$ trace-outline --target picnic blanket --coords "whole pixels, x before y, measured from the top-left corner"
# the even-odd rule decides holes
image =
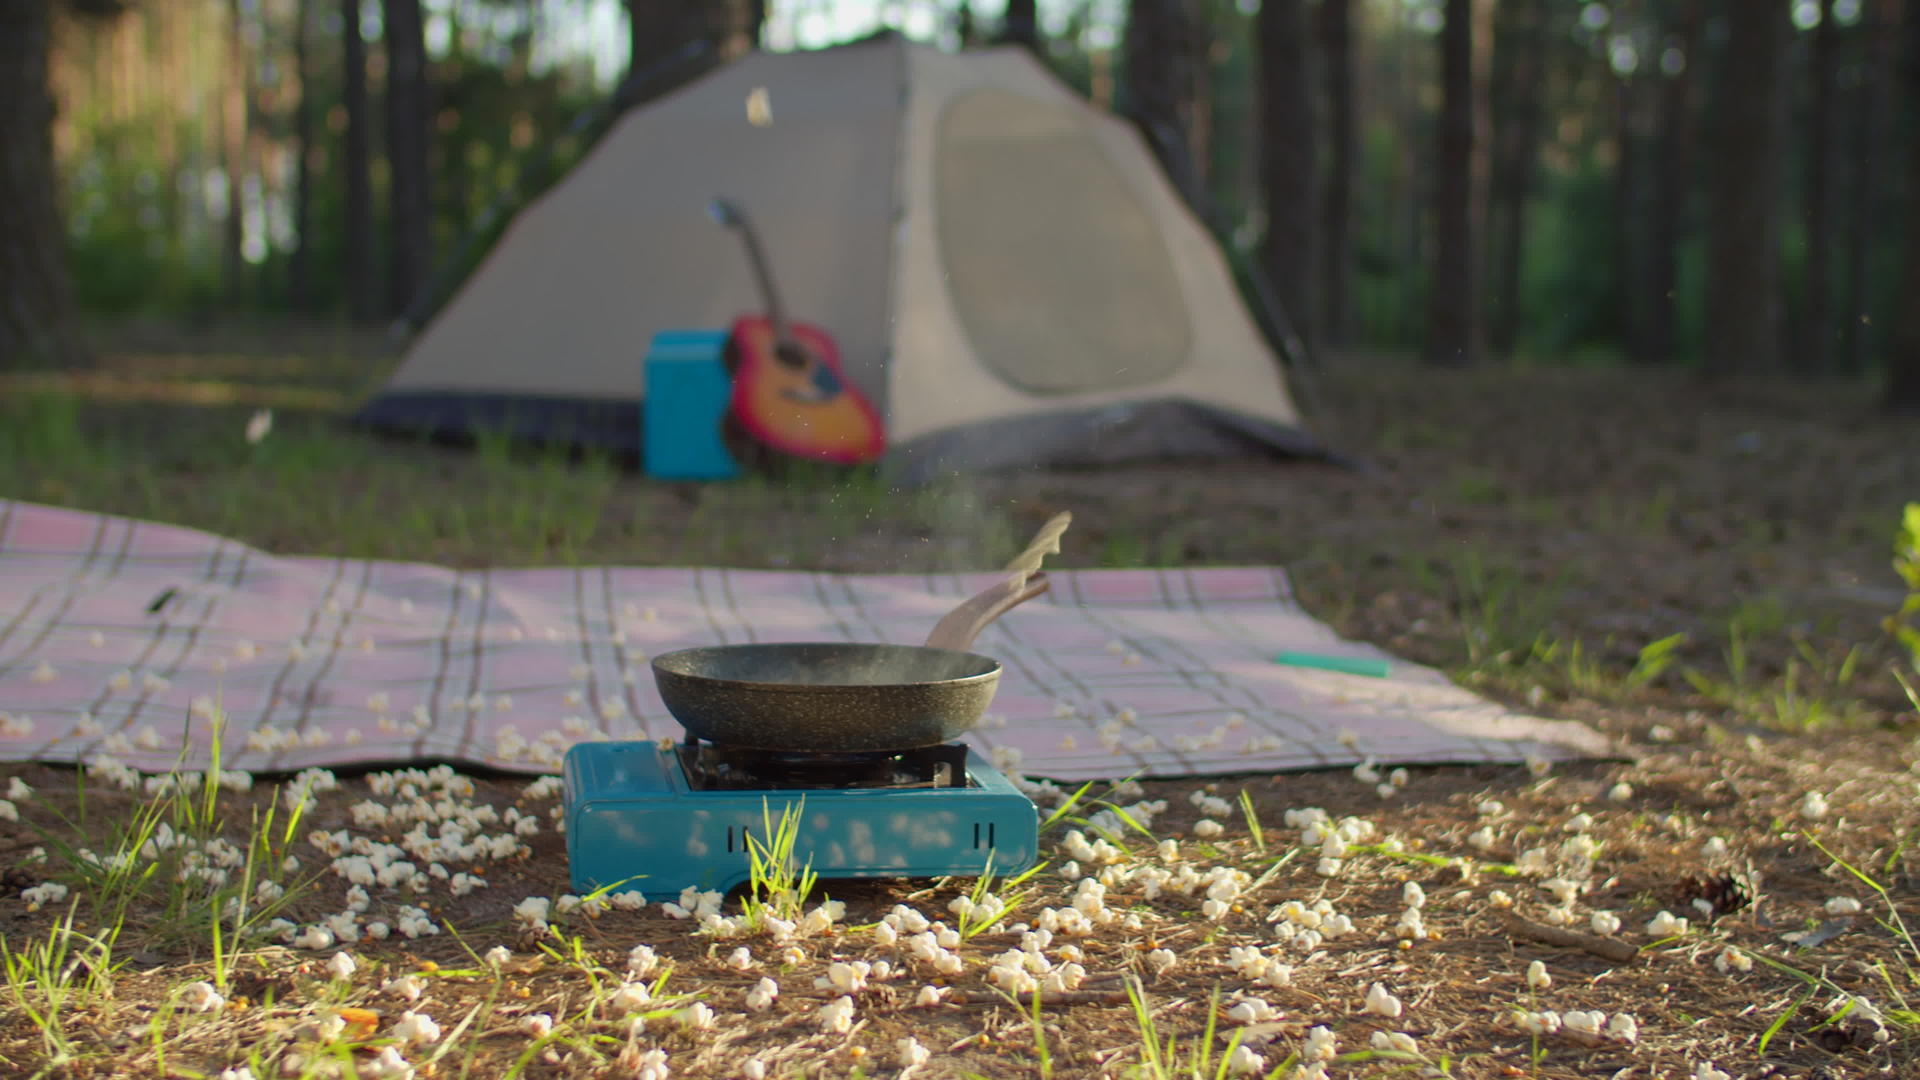
[[[144,771],[208,767],[217,729],[220,767],[265,772],[431,760],[530,772],[554,771],[567,745],[583,739],[676,739],[683,734],[655,692],[648,657],[687,645],[787,640],[919,642],[942,613],[998,574],[867,574],[613,566],[463,571],[416,563],[278,556],[185,527],[0,500],[0,761],[88,762],[102,755]],[[1053,590],[990,626],[975,646],[1006,667],[991,713],[968,738],[1014,770],[1064,781],[1273,771],[1355,764],[1497,762],[1606,753],[1607,742],[1587,726],[1519,715],[1455,686],[1435,671],[1395,660],[1385,679],[1276,664],[1281,649],[1391,659],[1371,646],[1344,641],[1297,606],[1280,568],[1053,571]]]

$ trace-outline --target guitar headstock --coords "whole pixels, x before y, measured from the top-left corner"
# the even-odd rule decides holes
[[[739,228],[747,225],[746,215],[736,204],[724,198],[715,198],[708,204],[708,214],[718,224],[729,227]]]

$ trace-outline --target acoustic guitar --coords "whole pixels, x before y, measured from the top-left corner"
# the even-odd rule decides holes
[[[845,376],[835,342],[821,327],[790,320],[780,300],[756,229],[737,204],[716,199],[709,208],[714,221],[740,231],[766,312],[741,316],[733,323],[727,353],[732,379],[730,415],[749,438],[764,446],[787,455],[839,464],[863,464],[877,459],[885,449],[884,426],[875,408]]]

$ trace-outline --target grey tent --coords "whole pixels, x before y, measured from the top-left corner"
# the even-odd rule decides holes
[[[638,447],[643,356],[657,331],[723,327],[763,305],[738,238],[706,215],[715,196],[738,201],[758,224],[787,309],[835,338],[849,378],[885,418],[888,465],[911,479],[953,469],[1313,452],[1275,356],[1238,294],[1222,250],[1179,196],[1134,126],[1091,105],[1017,46],[951,54],[893,37],[817,52],[753,53],[624,115],[567,176],[521,213],[441,312],[420,332],[389,382],[358,417],[374,427],[455,435],[490,429],[629,450]]]

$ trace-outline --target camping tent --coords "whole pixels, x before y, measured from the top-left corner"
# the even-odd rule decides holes
[[[707,216],[714,197],[737,201],[758,224],[786,308],[835,338],[849,379],[885,417],[889,465],[911,478],[953,469],[1312,451],[1274,355],[1238,295],[1222,251],[1178,195],[1135,128],[1089,104],[1017,46],[953,54],[886,36],[828,51],[751,54],[624,115],[565,178],[518,215],[464,285],[414,342],[387,386],[359,414],[371,426],[453,435],[491,429],[630,450],[638,446],[643,355],[659,330],[720,327],[763,306],[739,238]]]

